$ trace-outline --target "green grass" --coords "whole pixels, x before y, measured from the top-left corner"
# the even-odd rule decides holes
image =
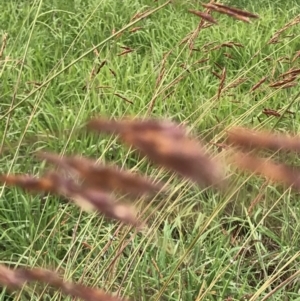
[[[273,45],[266,44],[274,33],[297,15],[299,5],[296,0],[284,4],[280,1],[226,1],[231,4],[258,13],[261,18],[248,25],[225,16],[214,14],[220,25],[201,30],[193,46],[200,51],[189,52],[188,45],[179,43],[197,26],[199,19],[188,13],[188,9],[201,9],[198,1],[177,0],[132,26],[143,26],[142,30],[131,34],[127,28],[119,38],[111,36],[114,29],[118,31],[129,24],[131,18],[136,12],[162,5],[163,1],[118,1],[112,0],[94,1],[42,1],[1,1],[0,6],[1,34],[8,33],[8,39],[0,64],[1,85],[0,106],[0,142],[3,147],[0,159],[0,172],[31,173],[39,175],[46,167],[33,156],[37,150],[48,150],[60,153],[80,154],[134,169],[171,182],[174,190],[165,199],[139,200],[135,203],[144,213],[149,222],[149,229],[137,234],[131,229],[89,214],[84,213],[71,204],[67,205],[54,197],[31,196],[17,189],[2,186],[0,192],[0,209],[1,262],[12,266],[23,265],[57,268],[65,278],[91,285],[137,300],[242,300],[260,300],[274,289],[279,290],[271,294],[270,300],[298,300],[299,284],[293,276],[299,269],[300,223],[299,194],[265,182],[260,178],[238,174],[235,170],[227,170],[233,182],[226,195],[196,188],[138,158],[112,137],[92,135],[80,129],[87,119],[95,115],[120,117],[126,115],[170,118],[179,122],[186,122],[194,134],[208,143],[221,141],[230,126],[239,125],[271,129],[286,133],[298,133],[300,125],[298,112],[299,98],[295,97],[300,87],[277,89],[268,87],[268,83],[275,81],[278,75],[299,64],[299,59],[292,63],[277,60],[282,57],[292,58],[300,48],[299,24],[283,33],[281,43]],[[48,289],[32,286],[23,292],[11,294],[14,300],[28,300],[26,293],[33,294],[32,300],[61,300],[63,296]],[[240,78],[247,80],[216,99],[219,81],[210,71],[219,72],[216,63],[227,69],[226,88]],[[224,48],[206,53],[203,46],[211,42],[216,42],[211,47],[229,41],[241,43],[244,47]],[[265,108],[294,111],[294,115],[284,114],[281,119],[266,116],[261,112]],[[155,85],[161,67],[163,55],[172,50],[165,63],[166,71],[159,85]],[[105,59],[107,63],[92,81],[88,80],[92,69]],[[265,75],[270,79],[252,94],[248,91]],[[246,214],[250,204],[259,195],[261,199],[251,214]],[[300,163],[297,156],[287,155],[283,160],[296,165]],[[130,54],[118,56],[124,45],[136,50]],[[115,92],[125,96],[132,104],[116,97]],[[0,295],[1,300],[7,300],[8,294],[4,289]],[[93,46],[98,45],[99,58],[92,52]],[[155,99],[153,111],[149,113],[150,101]],[[192,65],[197,61],[206,58],[206,63]],[[210,144],[210,150],[217,153],[217,148]],[[286,280],[287,284],[280,289],[278,285]],[[225,58],[224,52],[229,53],[233,59]],[[182,67],[185,63],[189,72]]]

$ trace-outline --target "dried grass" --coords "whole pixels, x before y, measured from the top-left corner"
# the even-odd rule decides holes
[[[14,270],[8,268],[0,264],[0,283],[5,286],[6,286],[11,290],[15,290],[20,289],[28,282],[37,282],[52,286],[53,287],[60,290],[65,294],[74,297],[80,298],[86,301],[120,301],[125,299],[118,298],[111,295],[99,289],[90,288],[80,284],[75,284],[70,282],[66,282],[61,279],[56,273],[48,270],[36,268],[34,269],[26,269],[22,268]]]
[[[88,128],[108,134],[115,134],[119,136],[124,143],[137,149],[142,155],[147,157],[155,163],[161,166],[171,170],[195,182],[200,185],[211,186],[218,186],[223,180],[222,168],[213,160],[208,156],[204,147],[197,141],[186,136],[185,130],[183,127],[168,121],[148,120],[137,120],[125,119],[116,121],[100,118],[96,118],[88,121]]]
[[[250,12],[242,10],[237,8],[231,7],[219,3],[213,2],[211,2],[207,4],[202,4],[204,7],[213,11],[215,11],[222,14],[225,14],[238,20],[240,20],[248,23],[250,22],[250,18],[259,18],[259,16]]]

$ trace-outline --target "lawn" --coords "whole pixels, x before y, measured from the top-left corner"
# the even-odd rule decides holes
[[[297,0],[283,1],[225,1],[229,4],[257,14],[261,17],[246,23],[214,12],[212,16],[219,22],[215,26],[208,23],[196,33],[201,19],[188,10],[203,10],[200,1],[177,0],[165,5],[163,1],[139,0],[90,0],[16,1],[8,0],[0,2],[0,36],[2,40],[0,51],[1,92],[0,99],[0,173],[29,173],[38,175],[46,170],[46,164],[35,157],[35,152],[43,150],[64,154],[80,154],[167,181],[173,188],[170,194],[150,199],[138,199],[133,203],[139,208],[149,205],[147,213],[148,228],[137,234],[132,228],[80,210],[72,204],[55,197],[28,194],[17,188],[0,186],[0,205],[1,263],[14,267],[26,266],[56,269],[63,278],[101,288],[132,300],[299,300],[300,230],[299,194],[251,175],[241,173],[230,167],[227,171],[232,183],[225,195],[210,189],[202,189],[141,159],[112,136],[93,135],[82,127],[91,116],[123,117],[130,116],[167,118],[176,122],[185,123],[192,134],[205,142],[212,153],[222,154],[225,134],[230,127],[238,125],[259,129],[267,129],[282,133],[299,133],[300,128],[298,84],[283,88],[272,84],[283,79],[279,76],[292,68],[299,68],[300,33],[300,5]],[[2,300],[39,300],[65,300],[65,296],[48,288],[31,285],[21,291],[10,293],[2,288],[0,295]],[[291,154],[274,154],[275,159],[299,166],[299,156]]]

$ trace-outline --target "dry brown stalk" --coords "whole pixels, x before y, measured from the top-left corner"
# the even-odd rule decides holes
[[[147,157],[154,162],[168,169],[172,170],[193,181],[199,184],[203,184],[207,186],[212,185],[219,185],[223,180],[223,172],[220,166],[206,154],[205,148],[196,141],[187,137],[183,127],[167,121],[151,120],[137,120],[131,119],[111,120],[103,118],[96,118],[88,121],[88,128],[100,132],[108,134],[115,134],[119,136],[124,143],[137,149],[142,155]]]
[[[87,84],[82,87],[82,90],[86,90],[87,89],[89,85],[89,81],[92,81],[95,77],[100,71],[103,68],[107,61],[105,60],[100,63],[96,64],[92,69],[90,73],[89,80],[88,82],[87,80]]]
[[[234,46],[239,47],[245,47],[240,43],[234,42],[232,41],[228,41],[230,42],[225,42],[219,45],[214,46],[214,47],[207,50],[205,51],[208,52],[212,51],[217,50],[223,47],[232,48],[234,48]]]
[[[186,36],[179,42],[179,46],[180,46],[188,41],[191,37],[194,31],[191,32],[186,35],[188,36]]]
[[[206,51],[208,49],[209,49],[210,46],[215,44],[219,41],[211,41],[213,42],[209,42],[205,44],[200,48],[203,49]]]
[[[209,58],[206,58],[202,59],[196,61],[191,65],[201,64],[205,62],[209,61]]]
[[[46,284],[56,288],[60,290],[65,294],[71,296],[87,301],[120,301],[125,300],[111,295],[110,295],[100,289],[92,288],[79,284],[68,282],[63,281],[55,272],[49,270],[37,268],[31,269],[20,268],[14,270],[10,269],[3,265],[0,265],[0,284],[6,286],[11,290],[16,290],[20,289],[28,282],[37,282]]]
[[[209,28],[215,24],[207,23],[203,25],[202,28],[203,29]]]
[[[222,72],[223,68],[220,64],[217,63],[217,62],[214,63]]]
[[[106,166],[89,159],[77,156],[63,157],[53,153],[38,153],[39,157],[66,170],[75,171],[84,180],[83,185],[94,188],[98,188],[105,191],[110,192],[115,190],[135,196],[138,196],[150,193],[156,193],[160,191],[163,185],[158,183],[154,184],[152,180],[143,176],[135,174],[131,172],[122,170],[114,166]]]
[[[180,67],[189,73],[191,73],[186,63],[183,63],[178,66]]]
[[[280,29],[276,32],[275,33],[272,37],[268,42],[268,44],[275,44],[279,42],[279,38],[281,34],[289,28],[300,23],[300,15],[298,15],[292,20],[286,24]]]
[[[249,171],[257,175],[260,175],[274,182],[278,182],[298,190],[300,189],[300,171],[288,166],[284,164],[278,164],[273,162],[268,159],[258,158],[242,152],[235,151],[232,155],[231,159],[234,164],[238,166],[242,170]]]
[[[221,46],[224,47],[234,48],[233,46],[245,48],[243,47],[245,46],[240,43],[232,41],[230,41],[228,42],[222,43]]]
[[[113,87],[111,86],[97,86],[96,89],[113,89]]]
[[[233,7],[226,6],[226,5],[214,2],[213,1],[213,5],[218,6],[216,7],[222,8],[235,13],[239,15],[251,18],[259,18],[259,16],[248,11],[243,10]]]
[[[247,211],[249,215],[251,215],[254,207],[259,203],[264,196],[264,190],[267,186],[268,185],[268,181],[265,181],[263,185],[261,187],[258,194],[251,203]]]
[[[148,110],[148,114],[150,114],[152,112],[155,105],[156,101],[159,96],[160,95],[164,92],[169,90],[170,88],[174,86],[186,77],[183,75],[181,75],[176,78],[162,89],[160,92],[155,94],[149,102]]]
[[[114,37],[117,39],[125,32],[121,32]],[[114,28],[112,30],[112,35],[114,35],[115,34],[117,30]]]
[[[269,87],[276,88],[280,87],[284,87],[288,84],[294,82],[296,80],[296,76],[291,76],[283,80],[275,82],[270,84]]]
[[[150,9],[148,9],[142,12],[138,12],[130,19],[130,23],[131,22],[147,14],[152,10]]]
[[[129,30],[130,33],[133,33],[138,31],[144,28],[142,27],[138,26],[140,27],[135,27]]]
[[[296,68],[292,68],[290,69],[286,72],[280,75],[279,78],[284,77],[295,77],[300,74],[300,68],[294,69]]]
[[[98,58],[100,55],[100,54],[97,48],[95,48],[93,52],[96,57]],[[93,46],[94,47],[95,47],[94,43]]]
[[[250,89],[250,92],[252,92],[256,90],[266,81],[268,77],[266,76],[264,77]]]
[[[163,101],[168,98],[173,94],[175,93],[175,89],[173,90],[172,90],[166,94],[162,100]]]
[[[117,76],[116,72],[110,68],[109,69],[112,75],[116,78]]]
[[[71,199],[84,210],[89,212],[94,211],[100,212],[109,218],[115,219],[135,226],[140,226],[140,223],[137,221],[135,212],[128,206],[120,204],[116,204],[114,200],[110,196],[110,195],[100,190],[91,188],[76,184],[73,180],[64,178],[61,174],[53,171],[52,171],[39,178],[28,175],[0,175],[0,181],[10,186],[17,186],[29,191],[38,192],[50,193],[66,197]]]
[[[298,83],[295,81],[292,82],[284,84],[286,85],[281,86],[281,89],[286,89],[291,88],[297,86]]]
[[[154,267],[156,270],[158,274],[160,279],[163,279],[163,275],[160,270],[159,266],[156,262],[152,256],[151,258],[151,262],[152,262]]]
[[[120,53],[116,55],[118,56],[122,56],[129,53],[134,52],[134,49],[131,48],[126,46],[121,46],[122,49],[125,49]]]
[[[2,37],[2,44],[0,50],[0,59],[2,58],[4,51],[6,47],[8,35],[6,32]]]
[[[217,98],[220,99],[220,97],[225,85],[226,75],[226,69],[225,66],[222,70],[222,72],[220,82],[218,89]]]
[[[167,90],[174,86],[186,77],[183,75],[181,76],[179,76],[176,78],[170,83],[166,86],[165,90]]]
[[[190,54],[191,54],[194,48],[195,41],[197,38],[199,34],[205,23],[205,22],[202,18],[197,27],[191,35],[187,42],[189,46]]]
[[[91,73],[90,78],[92,79],[97,75],[107,62],[108,61],[104,60],[99,64],[98,63],[97,69],[95,66],[93,69]]]
[[[300,56],[300,51],[297,51],[293,58],[291,62],[294,63],[292,62],[296,61],[296,58],[297,60]]]
[[[104,66],[107,62],[107,60],[103,60],[98,66],[98,68],[96,73],[97,75]]]
[[[225,52],[225,53],[222,54],[229,59],[234,60],[233,54],[232,56],[230,53]]]
[[[211,71],[214,76],[220,80],[221,80],[222,76],[220,75],[216,72],[212,70],[213,71]]]
[[[213,24],[218,24],[216,20],[208,13],[203,12],[190,9],[188,11],[193,14],[203,19],[208,22],[212,23]]]
[[[29,81],[25,83],[27,84],[35,86],[33,87],[38,87],[42,85],[42,83],[41,82],[33,81]]]
[[[164,54],[163,57],[162,62],[161,60],[161,65],[158,77],[157,78],[155,86],[157,88],[161,82],[166,71],[166,68],[165,67],[167,59],[172,52],[172,50],[170,50]]]
[[[264,114],[267,116],[281,117],[280,116],[282,115],[277,111],[273,109],[265,108],[264,108],[262,112]]]
[[[277,62],[290,63],[290,58],[288,56],[284,56],[279,58],[274,62]]]
[[[114,93],[114,95],[129,103],[132,104],[133,104],[133,101],[132,101],[128,99],[122,95],[118,93]]]
[[[226,90],[230,89],[235,88],[248,80],[248,78],[246,77],[243,77],[239,78],[234,81],[230,84],[228,86],[226,89]]]
[[[287,151],[300,152],[300,137],[288,137],[287,135],[279,134],[275,134],[271,132],[267,131],[257,131],[246,128],[240,127],[235,127],[228,131],[228,142],[235,145],[240,146],[244,148],[249,150],[256,149],[266,149],[274,151],[281,151],[279,150]]]
[[[203,18],[202,18],[197,27],[191,34],[187,42],[188,42],[189,49],[190,51],[190,56],[194,48],[194,45],[195,41],[197,38],[201,30],[202,29],[207,28],[206,24],[210,26],[214,24],[209,24],[205,23],[205,19]],[[207,7],[203,13],[203,14],[208,15],[210,15],[210,9],[208,8]]]
[[[259,18],[259,16],[250,12],[239,9],[232,7],[227,6],[219,3],[213,2],[209,2],[211,3],[203,4],[201,5],[205,7],[206,8],[215,11],[222,14],[225,14],[234,18],[248,23],[250,22],[250,18]]]

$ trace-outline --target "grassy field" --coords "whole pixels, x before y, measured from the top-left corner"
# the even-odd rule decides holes
[[[172,184],[173,192],[164,198],[154,198],[147,216],[149,229],[138,234],[130,228],[83,212],[71,204],[67,205],[57,198],[28,194],[16,188],[0,187],[0,262],[10,266],[34,266],[57,269],[64,278],[95,286],[134,300],[299,300],[300,236],[299,194],[270,183],[263,179],[239,173],[228,167],[228,175],[234,184],[225,196],[207,189],[202,190],[140,159],[112,137],[92,135],[81,128],[91,116],[151,116],[167,118],[187,124],[192,133],[206,142],[211,152],[218,153],[227,129],[235,125],[269,129],[284,133],[299,133],[299,85],[284,89],[269,85],[280,80],[279,75],[293,68],[299,68],[300,27],[300,6],[298,0],[282,1],[227,1],[226,3],[259,14],[260,18],[247,24],[224,15],[213,14],[219,24],[202,29],[192,40],[185,38],[197,29],[200,19],[187,10],[203,10],[199,1],[177,0],[152,12],[144,19],[132,19],[137,13],[158,8],[164,1],[117,1],[113,0],[91,1],[13,1],[9,0],[0,2],[0,33],[3,37],[0,55],[1,91],[0,100],[0,173],[31,173],[37,175],[46,169],[45,164],[34,157],[36,150],[47,150],[63,154],[79,154],[145,173],[157,179],[164,179]],[[59,292],[31,285],[20,292],[10,294],[3,289],[0,295],[1,300],[29,300],[29,293],[32,300],[66,300]],[[296,165],[300,163],[298,156],[276,154],[275,158]],[[294,20],[279,36],[278,43],[268,43],[276,32]],[[222,71],[227,76],[221,93],[218,97]],[[250,89],[265,77],[266,81],[254,91]],[[146,200],[140,199],[134,204],[139,207]],[[273,115],[265,114],[269,109]]]

